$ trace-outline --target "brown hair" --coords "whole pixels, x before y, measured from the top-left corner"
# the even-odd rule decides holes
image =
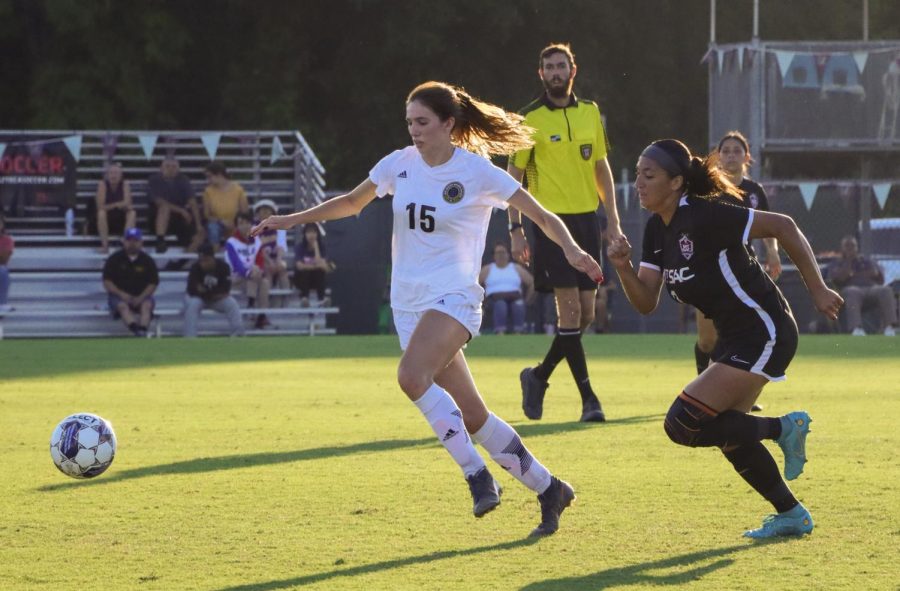
[[[553,43],[544,48],[540,53],[539,60],[539,69],[543,69],[543,60],[548,57],[556,53],[561,53],[565,55],[569,64],[570,68],[575,67],[575,58],[570,46],[568,43]]]
[[[750,154],[750,148],[749,143],[745,136],[738,130],[732,130],[723,135],[719,141],[715,153],[717,157],[721,153],[724,143],[729,140],[733,140],[739,143],[742,147],[745,153],[749,156]],[[742,173],[746,175],[749,164],[753,162],[752,155],[748,160],[742,164]]]
[[[451,136],[455,143],[463,148],[486,157],[492,155],[507,155],[514,152],[532,147],[534,143],[532,136],[535,130],[523,124],[524,118],[520,115],[508,112],[500,107],[477,99],[468,94],[464,89],[441,82],[431,81],[419,85],[409,93],[406,104],[417,101],[429,108],[443,121],[453,116],[455,123]]]

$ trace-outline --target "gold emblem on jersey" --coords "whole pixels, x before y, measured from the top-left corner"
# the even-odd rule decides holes
[[[590,160],[592,153],[592,144],[581,144],[580,149],[581,155],[584,160]]]
[[[450,182],[443,190],[443,197],[444,201],[451,204],[455,204],[459,202],[463,199],[465,190],[463,185],[458,182]]]

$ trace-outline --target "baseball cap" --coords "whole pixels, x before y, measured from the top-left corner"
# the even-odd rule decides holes
[[[125,232],[124,237],[125,240],[142,240],[142,233],[140,229],[136,228],[130,228]]]
[[[274,213],[278,213],[278,207],[275,202],[269,199],[263,199],[255,203],[253,207],[253,211],[256,212],[263,207],[267,207],[271,209]]]

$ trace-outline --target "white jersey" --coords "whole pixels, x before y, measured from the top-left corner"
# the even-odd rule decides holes
[[[489,296],[495,293],[521,292],[522,280],[516,268],[515,263],[510,262],[505,267],[501,268],[495,263],[491,263],[487,274],[485,278],[485,294]]]
[[[392,280],[391,291],[392,308],[406,311],[422,311],[433,305],[445,295],[460,294],[473,305],[479,305],[485,293],[477,281],[492,208],[506,209],[508,200],[521,187],[518,181],[483,157],[457,147],[449,161],[439,166],[429,167],[413,145],[384,156],[369,173],[369,178],[377,187],[377,197],[393,194]]]

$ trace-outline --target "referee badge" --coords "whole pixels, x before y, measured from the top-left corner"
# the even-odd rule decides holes
[[[584,160],[590,160],[592,153],[592,144],[581,144],[580,149],[581,155]]]
[[[687,234],[682,234],[679,240],[679,245],[682,256],[688,261],[693,255],[694,251],[694,246],[693,242],[689,238]]]
[[[445,202],[452,204],[456,204],[462,200],[464,196],[464,186],[458,182],[451,182],[443,189],[443,193],[442,195]]]

